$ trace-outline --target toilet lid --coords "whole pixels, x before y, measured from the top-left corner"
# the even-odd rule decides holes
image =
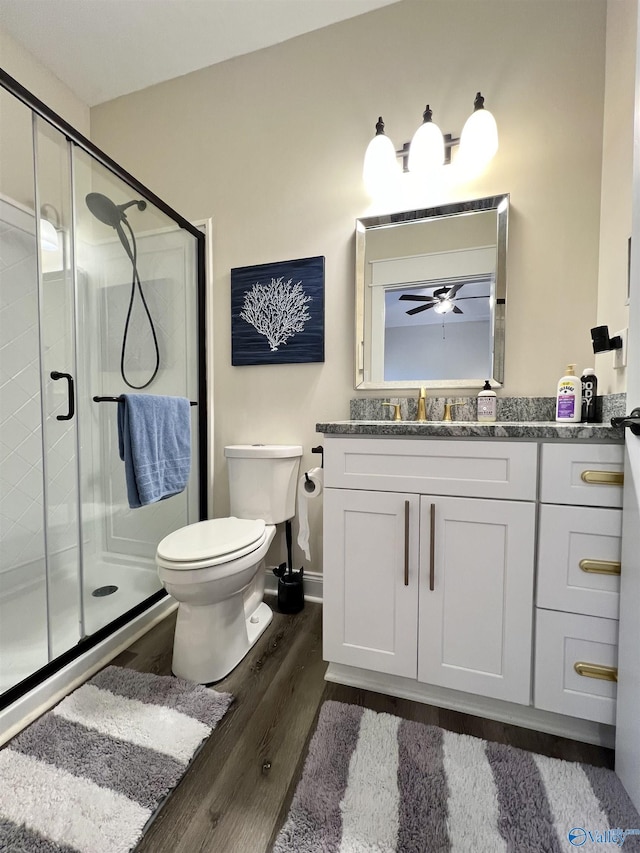
[[[171,533],[160,542],[157,549],[157,555],[164,560],[179,562],[195,562],[210,559],[216,559],[243,549],[248,549],[254,542],[257,546],[264,537],[266,524],[263,520],[252,520],[229,517],[209,520],[192,524]]]

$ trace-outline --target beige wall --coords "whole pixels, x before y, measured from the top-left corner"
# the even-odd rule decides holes
[[[34,168],[31,111],[16,98],[0,87],[0,193],[30,209],[35,207]],[[0,67],[83,134],[88,136],[90,127],[90,109],[8,34],[0,28]],[[66,158],[61,158],[60,144],[65,138],[56,133],[51,135],[43,125],[39,147],[40,203],[53,203],[60,216],[69,215],[63,208],[63,196],[68,208],[68,167]]]
[[[316,421],[347,418],[353,390],[354,262],[354,219],[381,211],[370,206],[361,181],[362,157],[380,113],[396,146],[411,137],[428,100],[443,131],[458,135],[480,88],[499,125],[500,151],[482,178],[440,196],[426,188],[411,197],[413,206],[507,192],[511,194],[505,393],[511,395],[552,395],[568,361],[584,365],[593,359],[588,332],[596,318],[605,56],[605,0],[406,0],[380,10],[168,82],[97,107],[91,111],[92,140],[189,219],[214,218],[213,338],[215,350],[216,449],[216,515],[227,512],[226,477],[222,447],[235,442],[295,442],[305,445],[304,468],[318,463],[309,448],[322,439],[314,431]],[[231,368],[230,360],[230,267],[317,255],[326,256],[326,362],[319,364]],[[312,571],[321,569],[319,503],[315,501],[311,515]]]
[[[637,0],[609,0],[607,12],[607,34],[601,212],[597,325],[608,325],[610,336],[628,327],[627,286],[627,241],[631,233],[633,128],[630,118],[633,114],[634,101]],[[626,370],[614,370],[612,352],[595,357],[595,366],[599,381],[599,393],[613,393],[626,390]]]
[[[14,39],[0,26],[0,67],[63,118],[82,134],[88,137],[90,132],[90,108],[56,77]]]

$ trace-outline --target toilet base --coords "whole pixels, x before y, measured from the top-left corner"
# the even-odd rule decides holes
[[[195,606],[181,602],[178,608],[173,651],[172,672],[178,677],[202,684],[207,684],[218,681],[226,676],[239,664],[269,625],[274,614],[263,600],[249,616],[245,616],[245,609],[242,595],[236,595],[231,598],[211,605]]]

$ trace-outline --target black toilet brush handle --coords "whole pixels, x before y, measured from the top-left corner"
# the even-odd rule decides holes
[[[292,527],[291,521],[289,518],[285,523],[285,532],[287,552],[287,558],[288,574],[290,578],[292,574]]]

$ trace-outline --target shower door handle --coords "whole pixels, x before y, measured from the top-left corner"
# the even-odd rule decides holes
[[[50,375],[53,380],[66,379],[68,384],[68,411],[66,415],[59,415],[55,418],[60,421],[73,419],[75,411],[75,405],[74,382],[73,378],[70,374],[57,371],[52,371]]]

